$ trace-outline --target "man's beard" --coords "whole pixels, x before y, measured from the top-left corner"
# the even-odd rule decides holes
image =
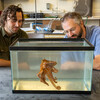
[[[75,34],[70,37],[74,37],[77,36],[77,38],[81,38],[83,33],[83,31],[81,27],[80,26],[80,30],[79,35]]]

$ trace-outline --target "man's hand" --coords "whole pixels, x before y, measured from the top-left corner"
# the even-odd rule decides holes
[[[93,69],[98,70],[100,70],[100,55],[99,55],[95,56],[95,57],[93,61]]]
[[[11,60],[8,60],[0,59],[0,66],[5,67],[10,67],[11,66],[10,61]]]
[[[84,69],[84,63],[79,62],[75,62],[69,61],[67,62],[66,62],[61,65],[61,69],[66,70],[71,70],[74,69],[72,70],[80,69]]]
[[[28,64],[25,62],[23,62],[18,65],[19,69],[24,69],[25,70],[30,69]]]

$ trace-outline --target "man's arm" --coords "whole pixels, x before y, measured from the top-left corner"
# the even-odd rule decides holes
[[[95,56],[95,57],[93,61],[93,69],[100,70],[100,55],[99,55]]]
[[[10,67],[11,66],[10,61],[11,60],[8,60],[0,59],[0,66],[5,67]]]

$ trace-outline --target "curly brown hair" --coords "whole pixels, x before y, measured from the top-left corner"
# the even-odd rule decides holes
[[[24,15],[22,10],[23,9],[18,6],[14,5],[11,5],[9,6],[3,10],[3,11],[0,17],[0,24],[3,28],[5,26],[5,22],[7,19],[8,16],[10,19],[14,19],[12,18],[16,19],[16,12],[21,12],[22,14],[22,21],[24,21]]]

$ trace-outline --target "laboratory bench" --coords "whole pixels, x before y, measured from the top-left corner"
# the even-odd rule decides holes
[[[22,93],[20,94],[16,93],[12,93],[12,89],[11,76],[11,68],[9,67],[0,67],[0,100],[100,100],[100,71],[94,70],[93,71],[92,86],[92,90],[91,94],[42,94],[44,93],[40,94],[36,93],[35,94],[33,93],[29,94],[31,93],[26,94],[28,93]]]

